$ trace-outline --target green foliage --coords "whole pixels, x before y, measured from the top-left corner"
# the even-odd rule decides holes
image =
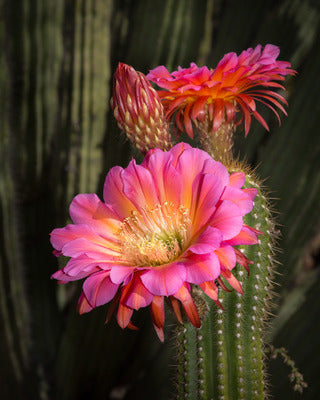
[[[255,1],[199,0],[106,0],[45,1],[37,0],[3,0],[0,18],[0,223],[0,313],[1,359],[0,382],[3,398],[49,399],[113,398],[134,399],[166,399],[173,393],[169,377],[174,373],[167,343],[164,348],[155,338],[148,313],[141,313],[138,321],[140,332],[123,332],[114,324],[104,326],[105,307],[80,317],[75,312],[78,284],[59,287],[48,278],[58,267],[48,240],[48,234],[55,227],[64,225],[68,219],[67,211],[71,198],[78,192],[100,192],[107,170],[115,164],[126,165],[131,154],[129,146],[119,132],[109,107],[113,71],[119,61],[128,63],[145,73],[158,64],[165,64],[169,69],[195,61],[213,66],[228,51],[238,51],[260,43],[273,43],[281,47],[280,59],[291,61],[300,74],[288,82],[289,118],[283,117],[280,129],[274,123],[274,116],[264,113],[271,127],[270,134],[255,124],[245,142],[238,134],[240,152],[258,171],[275,198],[282,232],[279,275],[275,279],[279,284],[277,306],[272,312],[280,316],[270,322],[269,338],[276,347],[285,347],[308,382],[303,399],[316,399],[320,388],[318,377],[320,351],[317,330],[319,307],[319,253],[320,143],[318,131],[320,104],[317,88],[320,67],[319,34],[319,5],[311,0]],[[269,392],[277,398],[302,398],[293,392],[285,365],[272,361]],[[230,293],[227,301],[233,302],[234,293]],[[216,332],[217,326],[213,323],[210,329]]]

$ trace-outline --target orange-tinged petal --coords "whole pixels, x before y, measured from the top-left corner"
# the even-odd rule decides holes
[[[160,341],[163,343],[164,341],[164,335],[163,328],[160,328],[154,324],[154,328]]]
[[[218,257],[222,268],[228,270],[232,270],[236,264],[236,257],[235,252],[232,246],[230,245],[221,245],[216,251],[215,249],[215,253]]]
[[[126,328],[129,324],[133,313],[133,309],[132,309],[121,303],[120,303],[118,308],[117,317],[117,321],[119,325],[122,329]]]
[[[159,328],[163,328],[165,321],[165,320],[164,300],[163,296],[154,296],[151,305],[151,312],[153,323]]]
[[[116,294],[109,307],[108,310],[105,322],[106,325],[110,320],[119,302],[119,301],[121,294],[119,290],[117,294]]]
[[[188,134],[191,139],[193,139],[193,131],[191,117],[191,111],[192,103],[188,103],[184,110],[184,125],[186,133]]]
[[[192,119],[196,119],[201,111],[203,111],[205,105],[208,99],[208,96],[202,96],[198,98],[193,105],[191,115]]]
[[[267,131],[269,131],[269,127],[265,120],[264,119],[258,112],[254,111],[252,113],[254,116],[261,124]]]
[[[132,202],[126,197],[124,193],[123,172],[123,168],[117,166],[112,168],[109,172],[107,176],[104,184],[103,195],[104,200],[106,204],[111,204],[121,219],[128,217],[132,211],[137,209]]]
[[[250,272],[249,265],[250,264],[252,264],[252,260],[251,262],[242,252],[237,249],[235,249],[235,251],[237,262],[238,263],[244,267],[248,273],[248,276]]]
[[[174,312],[179,323],[182,324],[183,322],[181,313],[180,304],[178,300],[175,297],[171,296],[169,298],[171,302],[172,308]]]
[[[257,234],[261,234],[263,232],[257,231],[249,227],[245,225],[244,224],[239,234],[228,240],[228,244],[232,245],[233,246],[242,244],[249,245],[257,244],[258,243]]]
[[[226,292],[231,292],[231,290],[227,288],[227,287],[222,280],[221,277],[219,277],[216,279],[219,284],[223,290],[228,291]]]
[[[233,187],[240,188],[244,185],[245,181],[245,174],[242,172],[235,172],[231,174],[230,173],[229,181],[229,185]]]
[[[69,211],[72,219],[75,224],[85,224],[91,227],[98,233],[103,235],[107,239],[112,241],[116,240],[115,234],[119,228],[121,222],[115,210],[109,205],[107,205],[101,201],[97,195],[93,194],[80,194],[75,197],[71,203]]]
[[[213,281],[208,281],[204,282],[199,285],[200,287],[203,291],[206,294],[214,301],[218,300],[218,288]]]
[[[198,312],[189,291],[185,285],[180,288],[178,292],[174,294],[174,297],[181,301],[182,306],[183,306],[188,317],[190,321],[195,327],[200,328],[201,324]]]
[[[118,285],[114,284],[110,279],[110,271],[100,271],[95,273],[94,273],[86,279],[83,285],[83,291],[88,301],[92,307],[97,307],[107,303],[113,299],[118,289]]]
[[[241,285],[239,281],[235,278],[229,270],[223,270],[222,269],[221,274],[228,282],[238,293],[243,294],[243,290]]]
[[[127,286],[130,286],[126,295],[122,300],[127,306],[136,310],[147,306],[152,302],[153,296],[145,287],[142,283],[140,278],[136,278],[131,281]]]
[[[137,328],[134,324],[131,323],[133,322],[129,322],[127,326],[127,328],[131,329],[132,330],[138,330],[138,326]]]
[[[154,183],[152,176],[149,170],[141,166],[136,164],[135,160],[132,160],[127,167],[124,172],[122,176],[123,184],[123,193],[135,206],[139,211],[147,206],[151,209],[159,202],[156,189]]]
[[[224,101],[219,99],[217,99],[214,104],[214,108],[213,127],[213,131],[217,131],[220,127],[224,119],[224,112],[225,110],[224,105]]]
[[[174,166],[175,159],[171,153],[159,151],[153,152],[148,159],[144,164],[151,173],[156,186],[160,203],[169,202],[169,203],[180,204],[181,184],[181,176],[177,171]]]
[[[89,303],[87,299],[86,298],[85,294],[82,292],[78,301],[77,309],[80,315],[81,314],[86,313],[91,311],[93,308]]]

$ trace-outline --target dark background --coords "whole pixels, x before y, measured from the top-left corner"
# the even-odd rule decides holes
[[[80,317],[75,310],[80,284],[71,284],[62,288],[48,278],[59,267],[49,244],[49,231],[68,222],[68,206],[74,195],[80,192],[101,192],[106,173],[114,164],[125,166],[132,155],[129,144],[119,132],[109,107],[113,71],[120,60],[145,73],[162,63],[170,70],[194,62],[212,67],[229,51],[240,52],[249,47],[270,43],[281,46],[280,60],[290,61],[299,74],[287,79],[285,95],[289,103],[288,118],[282,115],[282,126],[278,127],[276,118],[261,106],[260,110],[271,127],[269,134],[255,122],[246,140],[238,131],[237,150],[257,169],[272,197],[282,238],[279,242],[279,260],[274,313],[267,336],[276,347],[285,346],[309,385],[302,395],[294,393],[288,378],[290,369],[279,361],[270,361],[270,391],[275,399],[320,399],[319,395],[320,251],[319,203],[320,195],[319,82],[320,60],[319,23],[320,7],[318,0],[246,0],[203,0],[73,0],[2,0],[0,7],[0,171],[0,378],[1,396],[5,399],[153,399],[168,399],[172,393],[171,376],[175,373],[170,356],[170,339],[162,346],[154,334],[148,310],[137,313],[138,332],[122,331],[113,321],[105,327],[106,306]]]

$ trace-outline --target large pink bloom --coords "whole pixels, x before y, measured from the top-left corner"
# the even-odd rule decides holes
[[[241,285],[231,273],[237,262],[248,268],[248,260],[233,246],[243,244],[257,244],[256,231],[243,223],[243,216],[252,210],[256,189],[241,189],[244,183],[245,175],[239,172],[230,175],[222,164],[213,160],[207,153],[180,142],[167,153],[157,149],[148,152],[142,164],[138,166],[133,159],[127,168],[113,167],[107,176],[104,187],[103,202],[94,194],[81,194],[75,197],[70,206],[70,213],[73,223],[63,228],[52,230],[51,241],[57,256],[63,255],[71,258],[66,266],[51,276],[63,283],[85,278],[78,306],[80,314],[112,301],[107,320],[118,304],[117,319],[120,326],[134,328],[131,319],[134,310],[150,305],[153,322],[159,336],[162,341],[165,316],[164,299],[168,298],[179,321],[181,322],[180,303],[183,307],[191,322],[199,328],[200,322],[197,310],[192,298],[192,286],[197,285],[218,304],[217,282],[224,286],[222,278],[226,279],[235,289],[241,292]]]
[[[241,122],[244,118],[245,130],[247,136],[250,127],[252,114],[268,131],[268,125],[262,117],[256,110],[256,100],[268,106],[276,115],[280,124],[280,118],[276,109],[280,109],[286,114],[285,110],[281,103],[287,104],[286,100],[272,89],[278,88],[285,89],[276,81],[283,81],[286,75],[291,75],[295,73],[290,67],[290,63],[276,60],[280,52],[277,46],[267,44],[263,49],[261,45],[243,51],[239,56],[232,52],[225,55],[215,69],[209,69],[205,66],[199,68],[195,63],[191,63],[190,68],[184,69],[180,67],[174,72],[170,74],[164,66],[160,66],[150,71],[147,77],[160,87],[166,89],[158,92],[165,108],[167,118],[171,118],[176,111],[175,123],[178,130],[184,131],[193,138],[192,121],[203,121],[207,115],[212,124],[212,130],[217,131],[222,123]],[[237,111],[243,116],[240,120],[236,121]]]

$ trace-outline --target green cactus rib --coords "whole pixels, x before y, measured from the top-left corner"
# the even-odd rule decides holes
[[[259,236],[259,244],[251,246],[239,246],[240,251],[253,262],[249,275],[238,266],[233,272],[243,287],[243,295],[235,291],[229,292],[221,290],[219,296],[224,310],[218,308],[211,300],[206,297],[209,309],[200,329],[196,329],[189,323],[180,328],[177,336],[178,340],[178,384],[177,399],[230,400],[259,400],[267,398],[264,365],[264,331],[272,290],[272,280],[274,265],[274,227],[267,199],[253,175],[247,175],[245,187],[255,187],[258,191],[252,212],[245,217],[244,223],[264,233]]]
[[[198,351],[199,351],[198,347],[197,332],[191,324],[186,324],[185,326],[179,329],[177,334],[178,340],[178,351],[179,355],[178,362],[179,375],[178,386],[178,399],[186,398],[191,399],[198,399],[199,388],[198,384],[199,378],[198,357],[199,359]]]
[[[108,106],[107,101],[109,97],[109,88],[108,84],[111,77],[111,72],[108,57],[104,56],[110,49],[110,37],[109,26],[112,8],[110,0],[91,2],[81,1],[75,10],[75,17],[73,79],[73,99],[71,113],[72,132],[71,137],[71,147],[69,153],[69,170],[68,199],[72,198],[75,192],[93,192],[97,188],[103,161],[103,153],[102,144],[105,131],[105,117]]]

